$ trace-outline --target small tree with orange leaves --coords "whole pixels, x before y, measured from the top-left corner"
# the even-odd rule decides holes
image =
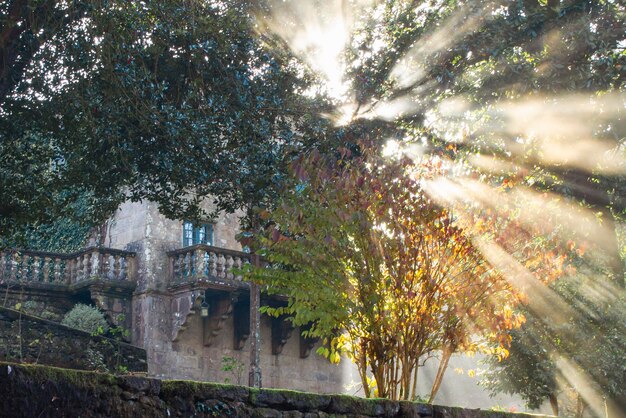
[[[295,325],[310,325],[306,337],[322,337],[326,342],[319,351],[336,362],[343,353],[357,365],[366,395],[402,399],[414,399],[419,368],[427,358],[441,351],[441,362],[431,394],[431,399],[438,389],[449,359],[454,352],[476,350],[480,339],[495,340],[504,357],[509,339],[507,331],[522,321],[509,307],[516,299],[506,281],[481,256],[463,230],[456,225],[453,214],[430,199],[421,186],[422,181],[437,172],[431,161],[417,165],[405,160],[384,160],[372,154],[352,159],[344,149],[340,158],[315,155],[301,160],[294,166],[296,185],[285,193],[276,210],[262,215],[269,222],[258,238],[264,255],[273,267],[256,270],[254,278],[267,286],[269,292],[289,295],[289,303],[287,307],[265,309],[271,315],[290,315]]]

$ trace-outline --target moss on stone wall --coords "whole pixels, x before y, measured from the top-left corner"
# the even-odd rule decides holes
[[[293,391],[269,389],[256,389],[240,386],[188,381],[164,381],[134,376],[120,376],[39,366],[0,363],[0,416],[15,417],[114,417],[242,417],[313,418],[345,417],[350,418],[384,417],[483,418],[521,418],[529,415],[436,406],[407,402],[399,402],[380,399],[365,399],[342,395],[318,395]]]

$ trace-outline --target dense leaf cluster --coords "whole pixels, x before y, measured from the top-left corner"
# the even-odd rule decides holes
[[[71,204],[86,194],[92,201],[88,224],[102,222],[124,199],[156,201],[165,216],[193,218],[200,216],[199,202],[212,195],[218,210],[232,211],[250,202],[262,206],[273,200],[273,191],[282,181],[287,161],[319,139],[325,123],[315,115],[316,102],[299,94],[309,81],[290,55],[270,47],[271,39],[261,39],[254,31],[250,6],[240,3],[157,1],[139,2],[113,1],[80,3],[50,0],[39,2],[16,0],[3,5],[3,25],[2,52],[10,59],[2,61],[2,88],[0,92],[0,210],[2,233],[8,233],[26,222],[47,222],[59,216],[71,216]]]

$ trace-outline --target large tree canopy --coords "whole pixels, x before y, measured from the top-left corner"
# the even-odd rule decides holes
[[[300,94],[307,86],[307,76],[291,56],[269,46],[271,39],[263,40],[255,33],[249,7],[241,3],[190,1],[104,2],[38,1],[15,0],[3,3],[2,10],[0,117],[0,215],[3,234],[25,222],[44,221],[67,212],[68,203],[87,195],[96,209],[90,213],[92,223],[103,219],[125,199],[158,201],[161,212],[172,217],[198,217],[198,203],[207,196],[214,196],[218,209],[231,211],[250,201],[260,205],[271,200],[271,190],[280,183],[286,160],[318,140],[323,130],[324,120],[311,116],[320,103]]]

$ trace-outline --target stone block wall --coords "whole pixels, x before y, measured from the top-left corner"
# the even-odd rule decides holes
[[[172,379],[188,379],[202,381],[242,383],[248,383],[248,367],[250,359],[250,340],[246,340],[241,349],[234,349],[234,319],[232,315],[225,318],[222,327],[209,346],[204,345],[204,320],[197,311],[186,318],[185,328],[179,331],[176,340],[172,342],[172,331],[164,313],[170,309],[170,299],[165,295],[153,293],[148,295],[136,296],[133,302],[135,307],[134,316],[136,329],[132,332],[140,340],[133,343],[145,347],[149,365],[149,376]],[[314,352],[319,345],[315,345],[307,358],[300,358],[299,329],[295,329],[287,340],[280,354],[272,354],[270,317],[262,316],[261,327],[261,365],[263,376],[263,386],[273,388],[287,388],[322,393],[336,393],[345,391],[343,377],[350,365],[347,360],[338,365],[332,364]],[[234,359],[235,366],[240,366],[240,372],[223,370],[222,363],[225,358]]]
[[[531,415],[466,409],[377,399],[371,400],[341,395],[318,395],[284,390],[252,389],[247,387],[180,381],[164,381],[131,376],[116,376],[37,366],[28,366],[0,363],[0,416],[15,417],[114,417],[219,417],[328,418],[332,417],[357,418],[379,417],[434,418],[527,418]]]
[[[100,336],[93,336],[86,332],[67,327],[57,323],[38,318],[8,308],[0,308],[0,360],[45,364],[75,369],[92,370],[104,369],[114,371],[123,368],[133,372],[147,372],[146,354],[143,349]]]

